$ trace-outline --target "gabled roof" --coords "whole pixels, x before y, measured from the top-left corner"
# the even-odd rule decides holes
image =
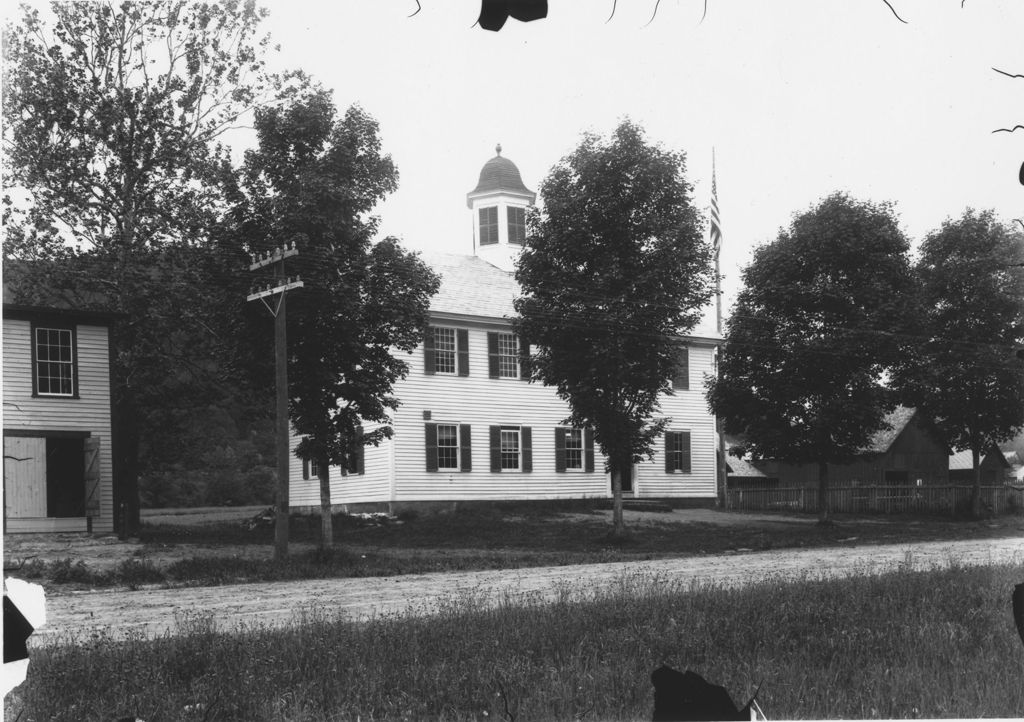
[[[886,453],[915,415],[917,409],[913,408],[900,406],[886,416],[885,421],[890,428],[877,431],[864,449],[865,453]]]
[[[518,285],[512,275],[475,256],[434,253],[422,253],[421,257],[441,278],[440,290],[431,300],[430,309],[431,313],[441,313],[480,316],[492,318],[511,318],[515,313],[512,302],[519,292]]]
[[[973,464],[972,451],[968,449],[951,454],[949,458],[949,470],[973,470]],[[990,457],[997,460],[997,465],[1006,468],[1011,468],[1011,463],[1008,457],[996,449],[992,449],[988,453],[983,455],[979,460],[979,466],[985,462]]]

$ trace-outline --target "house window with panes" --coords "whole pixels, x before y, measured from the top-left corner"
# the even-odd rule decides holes
[[[691,472],[690,432],[686,431],[668,431],[665,435],[666,472]]]
[[[433,331],[434,337],[434,372],[440,374],[455,374],[457,370],[456,360],[457,354],[456,329],[452,328],[434,327]]]
[[[579,428],[571,428],[565,430],[565,465],[567,470],[578,470],[582,471],[584,468],[584,439],[583,430]]]
[[[72,329],[64,328],[34,327],[35,381],[37,395],[71,397],[75,396],[74,349],[74,334]]]
[[[459,432],[457,424],[437,424],[437,465],[439,471],[459,471]]]
[[[521,431],[519,427],[502,427],[500,433],[500,448],[501,470],[519,470],[521,467]]]
[[[513,334],[500,333],[498,336],[498,376],[505,378],[519,378],[519,347],[517,337]]]
[[[526,236],[525,208],[511,206],[507,208],[508,232],[508,240],[509,244],[520,245],[524,245]]]
[[[499,239],[498,212],[497,206],[479,208],[479,242],[481,246],[488,245],[497,244]]]

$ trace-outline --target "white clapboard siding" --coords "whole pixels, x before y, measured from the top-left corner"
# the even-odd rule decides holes
[[[113,491],[111,445],[109,348],[107,326],[78,324],[76,328],[76,343],[79,398],[32,397],[32,374],[31,323],[27,320],[5,318],[3,322],[3,429],[23,433],[35,431],[65,431],[86,432],[100,441],[100,513],[93,521],[93,530],[97,532],[113,532]],[[84,517],[58,521],[59,530],[86,530],[86,521]],[[16,529],[13,523],[8,525],[8,530],[32,530],[29,520],[22,520]],[[52,530],[53,522],[39,522],[38,531]],[[40,483],[45,487],[45,476]]]
[[[460,323],[441,321],[438,325],[468,329],[470,376],[424,374],[423,348],[400,356],[410,364],[409,375],[394,386],[401,405],[393,415],[394,438],[365,451],[365,474],[341,477],[337,469],[332,469],[332,503],[521,499],[604,498],[611,496],[610,477],[604,472],[605,460],[596,447],[594,472],[555,471],[555,430],[569,414],[568,408],[549,387],[514,379],[491,379],[488,372],[487,331],[508,331],[508,326],[496,323]],[[704,376],[713,372],[713,347],[710,342],[693,342],[689,350],[690,388],[662,398],[662,416],[672,418],[670,429],[691,432],[691,472],[667,474],[664,469],[663,440],[657,441],[655,459],[637,465],[634,486],[636,497],[714,498],[716,491],[715,424],[707,409],[704,393]],[[472,471],[430,472],[426,470],[425,423],[470,424],[472,439]],[[493,425],[531,426],[533,471],[490,472],[489,428]],[[302,480],[302,462],[293,456],[291,464],[291,506],[319,506],[319,486],[316,479]]]
[[[664,469],[665,461],[664,457],[665,443],[663,437],[657,440],[653,459],[637,465],[634,487],[636,497],[707,497],[716,495],[716,444],[715,421],[708,411],[705,394],[705,378],[714,374],[714,351],[711,345],[691,344],[689,348],[689,390],[676,389],[674,395],[662,398],[660,416],[671,419],[667,429],[671,431],[686,431],[690,432],[691,471],[667,474]]]
[[[410,375],[396,386],[396,394],[403,404],[395,415],[395,500],[534,499],[601,497],[610,496],[610,479],[604,472],[604,460],[597,450],[594,473],[555,471],[554,430],[568,414],[568,408],[550,388],[513,379],[492,379],[488,377],[487,330],[499,330],[494,326],[462,324],[469,330],[470,376],[425,375],[422,348],[409,356]],[[693,465],[691,474],[665,474],[663,458],[638,466],[637,496],[712,497],[715,493],[715,460],[714,421],[707,412],[703,394],[703,373],[711,369],[712,347],[708,345],[691,348],[691,390],[665,399],[663,413],[674,418],[673,427],[691,429]],[[471,424],[472,430],[472,472],[426,472],[424,412],[429,410],[431,423]],[[490,425],[518,425],[532,428],[533,472],[490,472],[489,431]],[[442,322],[438,325],[461,326],[455,323]]]
[[[364,449],[364,474],[343,474],[339,466],[330,466],[331,501],[333,505],[366,502],[385,502],[391,500],[390,465],[390,441],[386,440],[377,447],[369,446]],[[320,506],[319,479],[312,476],[308,479],[303,479],[303,461],[293,454],[301,437],[293,435],[291,439],[291,454],[289,468],[289,506],[294,507]],[[367,425],[366,431],[372,431],[376,425]]]

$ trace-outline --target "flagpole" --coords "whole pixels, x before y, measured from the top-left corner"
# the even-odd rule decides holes
[[[720,261],[720,253],[722,237],[717,199],[717,188],[715,158],[715,151],[713,146],[712,151],[712,179],[710,235],[714,252],[716,293],[716,327],[718,335],[722,336],[722,303]],[[729,509],[728,484],[728,479],[724,430],[721,418],[716,416],[715,423],[718,439],[718,451],[720,487],[722,491],[722,506]],[[717,350],[716,374],[720,374],[723,348],[723,344],[720,340]]]

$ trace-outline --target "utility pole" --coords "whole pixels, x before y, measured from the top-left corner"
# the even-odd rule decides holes
[[[279,247],[261,256],[251,256],[252,261],[249,271],[255,271],[270,266],[274,266],[274,279],[272,284],[254,288],[245,300],[250,301],[260,300],[275,319],[276,432],[277,482],[275,497],[275,560],[284,560],[288,555],[289,529],[289,493],[290,431],[288,406],[286,307],[286,291],[304,286],[300,277],[290,278],[285,275],[285,259],[299,254],[293,242],[290,248],[286,246]],[[270,297],[276,297],[276,303],[268,302]]]

